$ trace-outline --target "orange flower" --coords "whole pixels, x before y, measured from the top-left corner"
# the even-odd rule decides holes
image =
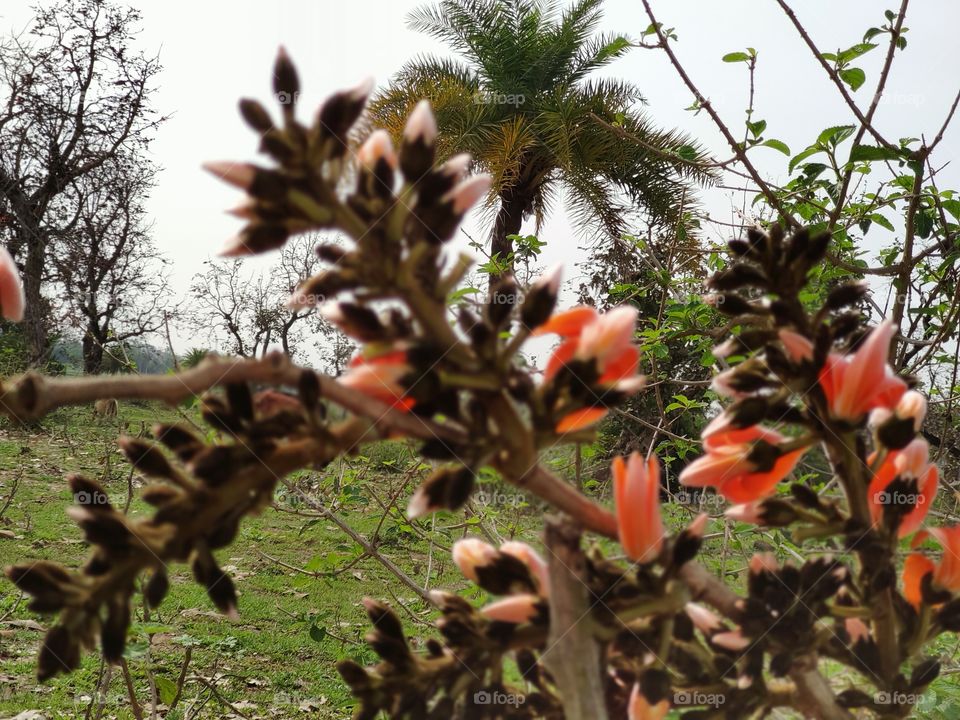
[[[819,374],[819,383],[825,394],[834,417],[854,422],[858,421],[868,412],[879,407],[893,408],[908,389],[904,381],[895,375],[887,362],[890,342],[895,331],[892,321],[885,321],[871,331],[853,355],[830,354]],[[795,332],[780,330],[780,338],[789,356],[796,361],[812,359],[813,354],[810,341]]]
[[[595,362],[599,377],[597,383],[601,389],[627,393],[637,392],[643,384],[644,378],[639,373],[639,351],[632,343],[637,319],[637,310],[630,306],[619,306],[601,315],[594,308],[579,306],[554,315],[545,323],[534,330],[534,335],[553,333],[564,339],[549,358],[544,374],[547,381],[552,380],[564,366],[572,361]],[[592,407],[579,410],[564,417],[558,425],[556,431],[562,433],[584,428],[599,422],[608,413],[604,407]]]
[[[952,591],[960,590],[960,525],[945,527],[933,528],[917,536],[916,543],[921,542],[929,534],[943,549],[942,557],[936,565],[934,577],[935,582],[942,587]]]
[[[613,459],[612,467],[616,512],[620,541],[626,553],[632,560],[642,563],[650,562],[656,558],[662,546],[664,531],[660,510],[660,474],[659,463],[655,457],[651,457],[645,462],[639,453],[634,452],[626,463],[620,455]]]
[[[935,570],[935,564],[927,557],[919,553],[912,553],[906,558],[903,573],[903,595],[915,608],[919,608],[922,601],[922,582],[924,577]]]
[[[405,390],[401,383],[402,379],[411,372],[411,368],[407,363],[406,351],[401,350],[392,350],[370,358],[359,355],[351,360],[349,371],[337,380],[342,385],[355,389],[366,395],[405,412],[410,410],[415,405],[415,399],[405,396]]]
[[[704,447],[707,454],[690,463],[681,473],[679,478],[682,485],[693,487],[714,486],[718,493],[734,503],[750,503],[772,494],[777,483],[791,473],[805,449],[802,448],[781,454],[775,447],[788,438],[773,430],[756,425],[741,429],[730,428],[728,416],[721,414],[705,428],[702,434]],[[774,448],[765,459],[766,452],[757,450],[765,443]]]
[[[903,517],[898,529],[898,537],[904,537],[916,531],[928,513],[938,488],[938,467],[929,463],[929,446],[926,440],[918,437],[901,450],[890,450],[875,474],[868,488],[868,500],[874,524],[881,523],[884,507],[891,504],[912,504],[914,508]],[[914,478],[917,482],[917,490],[910,498],[903,493],[888,490],[891,483],[898,478]],[[877,456],[875,452],[868,457],[868,464],[872,464]]]
[[[925,576],[932,571],[934,583],[940,587],[953,592],[960,590],[960,524],[947,527],[933,528],[918,533],[911,542],[912,547],[917,547],[928,537],[932,537],[942,548],[943,552],[939,562],[935,563],[920,553],[913,553],[906,558],[903,575],[904,595],[916,608],[922,600],[922,583]]]
[[[5,318],[14,322],[20,322],[23,317],[25,301],[17,267],[9,253],[4,247],[0,246],[0,313]]]
[[[643,694],[638,683],[633,685],[628,704],[628,720],[661,720],[666,717],[670,707],[669,701],[664,699],[655,704],[651,704]]]

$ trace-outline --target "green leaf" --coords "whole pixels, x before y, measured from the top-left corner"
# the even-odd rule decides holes
[[[754,137],[754,138],[758,138],[767,126],[767,120],[759,120],[754,122],[747,122],[747,126],[750,132]]]
[[[802,151],[792,158],[787,169],[792,173],[798,164],[809,157],[824,152],[823,148],[816,145],[813,145]]]
[[[836,146],[852,135],[856,128],[854,125],[841,125],[827,128],[820,133],[817,140],[818,144]]]
[[[872,213],[868,216],[871,221],[890,231],[894,231],[895,229],[892,223],[883,215],[879,213]]]
[[[322,642],[325,638],[327,634],[327,630],[323,627],[314,624],[310,626],[309,634],[311,639],[316,642]]]
[[[838,60],[840,64],[845,64],[863,55],[877,47],[877,45],[869,42],[861,42],[843,51],[838,54]]]
[[[750,60],[750,54],[743,52],[734,52],[726,54],[722,57],[722,61],[728,63],[745,62]]]
[[[791,154],[790,148],[782,141],[775,139],[768,139],[761,143],[761,146],[769,147],[778,151],[788,156]]]
[[[156,675],[155,680],[160,700],[163,704],[168,706],[172,703],[176,696],[177,690],[176,684],[167,677],[160,675]]]
[[[941,203],[944,209],[954,217],[955,219],[960,220],[960,200],[955,200],[951,199],[949,200],[942,200]]]
[[[861,68],[848,68],[839,72],[840,77],[854,92],[863,85],[866,79],[866,74]]]
[[[903,158],[902,152],[895,148],[890,148],[865,145],[857,145],[851,149],[850,162],[898,160]]]

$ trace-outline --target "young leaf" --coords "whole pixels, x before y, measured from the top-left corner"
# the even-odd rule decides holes
[[[841,79],[854,91],[855,91],[862,86],[866,79],[865,72],[859,68],[849,68],[839,72],[839,74]]]
[[[734,52],[726,54],[722,58],[722,62],[728,63],[745,62],[750,60],[750,55],[744,52]]]
[[[761,145],[774,149],[788,156],[791,154],[790,148],[782,141],[775,139],[768,139],[761,143]]]

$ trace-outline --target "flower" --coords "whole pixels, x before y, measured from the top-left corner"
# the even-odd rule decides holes
[[[644,377],[638,374],[639,364],[639,351],[633,343],[638,311],[633,306],[619,306],[603,314],[588,306],[578,306],[555,314],[533,331],[533,335],[557,334],[564,340],[553,352],[544,371],[545,381],[552,381],[564,366],[574,361],[594,363],[598,374],[596,384],[601,391],[611,390],[623,393],[634,393],[644,384]],[[600,421],[608,412],[606,408],[598,406],[577,410],[561,419],[556,429],[559,434],[590,426]]]
[[[919,608],[922,601],[922,583],[925,576],[935,570],[935,565],[932,560],[919,553],[912,553],[905,559],[903,574],[903,595],[915,608]]]
[[[694,625],[703,633],[708,635],[723,627],[721,619],[712,611],[700,604],[693,602],[688,602],[684,608],[686,613]]]
[[[679,477],[681,484],[690,487],[712,486],[723,496],[736,504],[750,503],[772,494],[777,483],[791,473],[806,448],[782,452],[776,446],[788,439],[774,430],[755,425],[740,429],[730,427],[730,418],[725,414],[721,414],[706,427],[702,434],[706,454],[689,464],[681,473]]]
[[[466,538],[456,541],[452,547],[452,557],[454,562],[465,577],[474,582],[478,581],[477,568],[486,566],[492,563],[497,557],[497,550],[487,543],[476,538]]]
[[[892,321],[885,321],[871,331],[869,335],[852,355],[830,354],[820,371],[819,381],[834,417],[853,422],[859,421],[865,414],[878,407],[890,408],[896,405],[908,389],[904,381],[895,375],[888,363],[889,345],[895,331]],[[801,335],[787,330],[781,330],[779,336],[787,353],[794,361],[809,360],[813,358],[813,349],[810,341]]]
[[[390,168],[397,168],[397,159],[388,131],[381,129],[374,130],[357,151],[357,160],[365,167],[370,170],[374,170],[379,160],[383,159]]]
[[[724,632],[715,634],[711,639],[713,643],[720,647],[731,651],[738,652],[746,649],[750,647],[752,642],[748,637],[744,636],[741,630],[737,630]]]
[[[660,474],[659,463],[655,457],[651,457],[645,462],[638,452],[633,452],[626,463],[620,455],[613,459],[612,468],[617,521],[620,541],[626,553],[632,560],[642,563],[650,562],[656,558],[662,546],[664,531],[660,510]]]
[[[655,704],[651,704],[643,694],[639,685],[635,683],[631,691],[628,703],[628,720],[661,720],[666,717],[670,707],[670,702],[666,699],[661,700]]]
[[[940,587],[953,592],[960,590],[960,524],[946,527],[932,528],[918,533],[911,542],[912,547],[917,547],[928,537],[932,537],[942,548],[943,552],[939,562],[934,562],[920,553],[912,553],[905,561],[903,576],[904,594],[908,601],[917,608],[922,600],[922,587],[924,576],[933,572],[933,582]]]
[[[725,510],[724,515],[732,521],[759,525],[763,523],[762,513],[763,507],[761,502],[752,502],[732,506]]]
[[[460,182],[444,196],[443,200],[451,202],[454,213],[463,214],[472,207],[489,192],[492,184],[492,177],[488,174],[478,174]]]
[[[366,395],[405,412],[410,410],[415,405],[415,399],[406,396],[401,381],[412,369],[407,363],[406,351],[391,349],[391,350],[369,358],[359,355],[352,360],[348,371],[337,381],[342,385],[357,390]]]
[[[541,596],[549,597],[549,572],[547,564],[535,549],[525,543],[518,541],[506,541],[499,548],[501,553],[510,555],[522,561],[530,570],[536,581]]]
[[[426,145],[432,145],[437,137],[437,125],[429,101],[421,100],[407,118],[407,122],[404,131],[404,138],[406,142],[414,143],[421,140]]]
[[[466,538],[456,541],[451,549],[454,562],[466,578],[479,584],[479,570],[495,564],[504,555],[509,555],[526,565],[535,581],[540,597],[549,597],[549,573],[547,564],[539,554],[528,544],[518,541],[508,541],[503,543],[498,550],[485,541],[475,538]]]
[[[912,509],[902,517],[898,529],[898,537],[903,537],[917,531],[929,511],[938,488],[938,466],[929,463],[929,446],[926,440],[917,437],[901,450],[890,450],[873,476],[868,489],[868,500],[873,521],[876,525],[882,521],[884,508],[892,504],[913,505]],[[897,478],[916,480],[917,488],[915,493],[888,489]],[[877,454],[873,453],[868,458],[868,464],[873,464]]]
[[[14,322],[20,322],[23,317],[25,302],[24,296],[17,267],[12,257],[4,247],[0,246],[0,313],[5,318]]]
[[[539,596],[527,593],[523,594],[512,595],[484,606],[480,611],[484,616],[492,620],[516,624],[527,622],[535,618],[539,611],[538,606],[541,600]]]

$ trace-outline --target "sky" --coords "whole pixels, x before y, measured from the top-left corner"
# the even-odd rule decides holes
[[[144,14],[140,47],[159,54],[163,66],[154,105],[172,118],[157,133],[152,151],[162,170],[149,205],[157,246],[171,261],[173,288],[182,295],[203,265],[239,227],[239,222],[223,212],[240,201],[237,193],[200,169],[203,161],[255,159],[256,138],[237,115],[238,98],[255,97],[272,107],[270,92],[271,68],[278,46],[285,45],[298,67],[302,83],[301,104],[305,117],[332,91],[353,85],[369,75],[384,84],[403,63],[422,53],[448,53],[438,42],[406,28],[406,15],[423,2],[408,0],[203,0],[138,0],[132,4]],[[755,117],[768,120],[766,135],[786,142],[795,153],[813,141],[821,128],[852,121],[848,109],[774,0],[650,0],[657,18],[678,35],[674,49],[692,78],[730,126],[742,128],[747,92],[746,66],[721,62],[722,55],[751,46],[759,51]],[[878,128],[889,137],[935,135],[960,82],[960,47],[955,40],[960,4],[952,0],[926,0],[911,5],[907,20],[909,47],[896,61],[877,118]],[[693,100],[660,50],[635,49],[602,72],[638,83],[646,98],[648,114],[662,127],[677,127],[691,134],[718,157],[727,158],[731,152],[706,114],[686,111]],[[883,23],[883,10],[895,4],[868,0],[806,0],[792,5],[823,52],[858,43],[867,27]],[[547,242],[544,263],[566,262],[568,278],[575,278],[584,240],[574,233],[560,205],[538,235]],[[649,24],[640,0],[608,0],[602,28],[637,38]],[[736,192],[715,188],[702,193],[701,201],[715,216],[732,220],[732,209],[742,204]],[[0,31],[20,30],[29,22],[31,1],[4,0],[0,8]],[[788,158],[770,149],[758,149],[753,156],[764,174],[774,181],[785,178]],[[854,97],[866,107],[883,58],[880,47],[858,64],[867,71],[867,82]],[[948,133],[937,156],[954,158],[960,150],[960,122]],[[943,187],[960,187],[960,170],[948,166],[940,177]],[[178,350],[198,343],[181,329],[174,340]],[[709,229],[711,240],[723,240],[723,229]],[[483,235],[474,218],[467,228]]]

